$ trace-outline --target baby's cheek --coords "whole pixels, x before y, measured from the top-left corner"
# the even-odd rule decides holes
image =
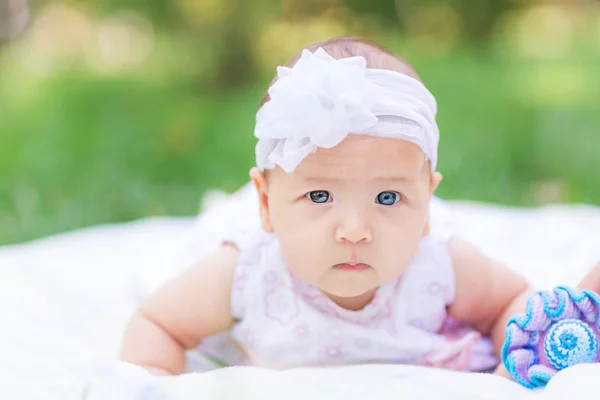
[[[389,278],[394,279],[403,273],[414,257],[418,249],[420,237],[409,236],[398,234],[399,235],[389,237],[383,240],[378,249],[375,255],[383,269],[382,274]]]
[[[307,263],[313,263],[323,255],[324,251],[322,244],[322,239],[319,238],[301,235],[286,235],[286,238],[279,238],[280,247],[288,266],[293,267]]]
[[[316,285],[318,282],[322,274],[317,266],[321,265],[318,260],[316,260],[309,255],[296,254],[294,258],[289,261],[288,266],[289,269],[295,277],[301,280],[312,285]]]
[[[378,268],[378,274],[382,284],[388,283],[396,280],[403,275],[406,269],[406,263],[402,262],[397,259],[389,260],[380,262],[380,268]]]

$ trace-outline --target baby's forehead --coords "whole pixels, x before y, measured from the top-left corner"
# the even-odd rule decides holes
[[[305,158],[297,168],[296,175],[300,178],[306,179],[339,180],[374,180],[378,179],[401,180],[412,180],[420,178],[425,162],[424,153],[418,145],[407,141],[391,138],[381,138],[363,135],[351,135],[336,146],[330,149],[320,148],[313,154]]]

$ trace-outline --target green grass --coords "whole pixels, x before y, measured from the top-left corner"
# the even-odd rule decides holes
[[[109,221],[125,221],[150,215],[190,215],[197,210],[201,193],[208,188],[221,188],[232,192],[243,182],[252,163],[252,126],[255,95],[247,91],[229,94],[199,96],[169,87],[154,87],[132,80],[101,80],[96,78],[71,76],[58,78],[41,84],[36,95],[19,105],[2,103],[5,112],[0,118],[0,242],[5,243],[20,241],[56,232]]]
[[[46,79],[37,79],[8,68],[0,77],[0,244],[12,243],[100,223],[126,221],[152,215],[194,215],[204,190],[216,188],[232,191],[247,181],[247,172],[253,162],[253,132],[254,113],[263,88],[241,88],[234,92],[213,93],[174,82],[158,82],[133,76],[100,77],[76,68]],[[500,60],[488,55],[469,53],[434,60],[423,58],[415,60],[417,69],[438,100],[441,135],[440,169],[446,177],[438,193],[443,197],[530,206],[546,200],[600,204],[600,186],[597,182],[600,119],[599,108],[598,60],[578,64],[534,63]],[[551,88],[531,77],[572,72],[572,65],[576,66],[577,76],[587,83],[581,87]],[[546,196],[543,188],[551,188]]]

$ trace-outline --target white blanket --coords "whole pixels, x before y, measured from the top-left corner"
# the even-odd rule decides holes
[[[23,245],[0,248],[0,387],[4,399],[101,399],[136,398],[211,399],[339,398],[343,396],[349,399],[386,398],[467,399],[522,398],[533,394],[508,380],[488,375],[469,374],[402,366],[367,366],[336,369],[277,372],[251,368],[234,368],[174,378],[151,378],[135,367],[114,362],[125,323],[141,299],[157,286],[189,264],[197,255],[197,224],[195,219],[164,218],[144,220],[129,224],[98,227],[53,237]],[[600,209],[589,207],[559,207],[531,210],[497,208],[488,206],[457,203],[435,209],[440,221],[453,221],[453,230],[479,245],[489,254],[502,260],[520,272],[537,287],[550,287],[557,284],[575,284],[600,257]],[[560,398],[576,389],[584,393],[592,387],[580,382],[575,385],[575,378],[599,376],[600,365],[568,369],[560,374],[544,392],[535,395],[544,398]],[[130,393],[121,398],[117,394]]]

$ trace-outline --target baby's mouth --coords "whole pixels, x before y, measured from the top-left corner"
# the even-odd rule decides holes
[[[372,268],[370,265],[362,263],[352,262],[345,262],[347,263],[342,263],[334,265],[333,268],[338,270],[351,271],[362,271],[367,270]]]

